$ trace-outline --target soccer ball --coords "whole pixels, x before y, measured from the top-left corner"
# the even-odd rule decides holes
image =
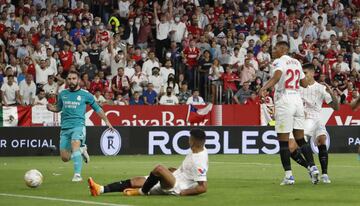
[[[32,170],[27,171],[24,176],[25,183],[28,187],[32,188],[35,188],[41,185],[43,181],[43,176],[39,171],[35,169],[30,169]]]

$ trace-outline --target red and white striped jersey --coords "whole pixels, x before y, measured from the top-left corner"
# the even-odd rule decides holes
[[[333,101],[330,95],[326,90],[326,86],[322,85],[317,82],[313,83],[315,84],[310,85],[306,88],[301,87],[300,90],[301,97],[303,101],[304,105],[304,108],[306,119],[316,119],[320,118],[320,114],[323,102],[325,101],[328,104]]]

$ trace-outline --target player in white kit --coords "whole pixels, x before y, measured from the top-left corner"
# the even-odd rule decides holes
[[[127,196],[148,195],[179,195],[183,196],[190,195],[198,195],[207,191],[208,154],[204,144],[205,144],[206,136],[204,131],[200,129],[192,129],[190,132],[189,144],[191,149],[182,164],[178,169],[172,168],[167,168],[161,165],[156,166],[150,173],[150,175],[146,177],[136,177],[102,186],[94,182],[94,180],[90,177],[88,181],[90,190],[92,196],[97,196],[104,193],[115,192],[123,192],[123,194]]]
[[[327,173],[328,163],[328,156],[329,136],[326,130],[325,125],[321,122],[320,115],[323,102],[325,102],[335,110],[339,110],[339,103],[337,99],[333,93],[328,85],[323,85],[316,82],[314,78],[315,68],[314,64],[304,64],[303,67],[304,74],[305,74],[309,84],[307,88],[300,88],[300,93],[304,104],[305,116],[305,135],[307,138],[308,142],[312,141],[311,144],[316,145],[318,149],[318,154],[322,172],[321,179],[324,183],[332,183]],[[289,148],[291,153],[291,157],[298,163],[308,169],[307,163],[297,148],[297,145],[294,139],[290,135]]]
[[[293,133],[297,143],[301,149],[310,167],[311,174],[312,178],[317,179],[319,172],[314,163],[312,152],[310,146],[306,142],[304,138],[304,121],[305,117],[303,105],[299,92],[300,86],[307,87],[307,82],[300,63],[299,61],[288,56],[289,48],[288,42],[277,42],[273,52],[273,57],[276,58],[273,64],[273,74],[271,78],[263,87],[259,92],[261,96],[264,96],[266,90],[275,86],[275,94],[274,98],[275,106],[275,128],[279,142],[280,148],[280,154],[282,165],[285,171],[285,176],[280,185],[291,185],[295,183],[291,168],[289,146],[288,142],[290,133]]]

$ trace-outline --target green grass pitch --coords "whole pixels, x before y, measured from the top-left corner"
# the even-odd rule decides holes
[[[93,197],[89,195],[86,181],[79,183],[72,183],[72,162],[66,163],[61,162],[60,157],[0,157],[0,205],[20,205],[29,206],[34,205],[38,206],[49,205],[55,206],[78,205],[91,205],[87,202],[81,203],[65,202],[57,200],[39,199],[5,196],[3,194],[23,195],[86,201],[124,205],[147,206],[181,206],[194,205],[198,206],[219,205],[223,206],[232,205],[312,205],[324,205],[328,206],[335,205],[360,205],[360,163],[356,158],[356,154],[330,154],[329,173],[333,183],[329,185],[312,185],[306,171],[292,161],[293,170],[296,182],[294,186],[279,186],[283,173],[278,155],[215,155],[209,156],[208,193],[199,196],[189,197],[159,196],[133,197],[125,197],[118,193],[107,194],[99,197]],[[113,157],[93,156],[89,165],[85,165],[83,171],[83,179],[92,176],[98,183],[108,183],[133,176],[140,176],[147,175],[154,166],[159,163],[169,166],[179,166],[184,156],[172,155],[174,156],[121,156]],[[40,170],[44,176],[44,182],[39,188],[33,189],[27,188],[22,177],[26,171],[33,168]]]

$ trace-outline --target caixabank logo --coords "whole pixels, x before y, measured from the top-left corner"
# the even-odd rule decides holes
[[[112,156],[116,155],[120,152],[122,140],[119,132],[115,129],[111,130],[112,129],[106,129],[102,134],[100,140],[100,144],[101,150],[104,155]]]

